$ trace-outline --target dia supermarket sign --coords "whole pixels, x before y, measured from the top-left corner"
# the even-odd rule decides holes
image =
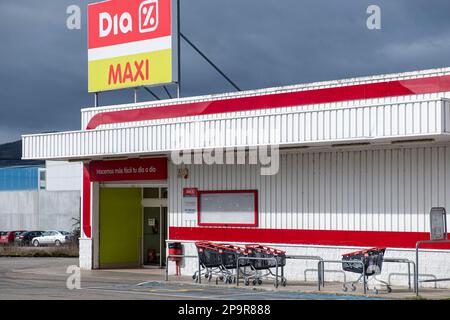
[[[109,0],[88,5],[88,92],[97,92],[149,85],[163,84],[177,82],[176,74],[177,68],[177,50],[176,46],[177,42],[176,21],[176,1],[168,0]]]

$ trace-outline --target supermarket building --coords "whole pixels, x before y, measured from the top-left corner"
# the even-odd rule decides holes
[[[429,211],[434,206],[450,207],[450,68],[322,82],[226,94],[82,109],[80,131],[23,135],[23,159],[64,160],[83,162],[82,235],[80,242],[80,266],[87,269],[140,267],[149,264],[162,265],[169,240],[183,243],[185,255],[195,253],[194,241],[203,240],[237,243],[265,243],[284,249],[290,254],[318,255],[330,259],[340,259],[340,254],[362,247],[387,246],[387,256],[413,258],[417,240],[429,239]],[[450,246],[432,245],[421,254],[421,277],[447,277],[450,273]],[[171,161],[174,155],[200,154],[225,149],[230,158],[245,149],[243,164],[182,163]],[[275,174],[261,174],[269,164],[250,160],[252,151],[270,146],[272,156],[279,153],[278,169]],[[317,267],[315,263],[289,261],[286,270],[287,279],[314,278],[314,273],[303,273],[304,269]],[[186,259],[182,265],[182,274],[193,274],[197,261]],[[400,265],[388,265],[386,270],[392,274],[405,272]],[[391,280],[404,283],[404,275],[396,275]],[[329,279],[340,279],[341,274],[329,272]],[[438,286],[449,286],[444,281]]]

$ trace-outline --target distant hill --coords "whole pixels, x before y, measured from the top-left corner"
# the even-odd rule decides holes
[[[22,141],[20,140],[10,143],[0,144],[0,167],[16,166],[37,165],[44,165],[45,161],[39,161],[21,160],[22,152]]]

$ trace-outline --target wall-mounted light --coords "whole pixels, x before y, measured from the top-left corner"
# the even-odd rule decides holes
[[[189,173],[189,169],[185,168],[180,168],[182,169],[178,169],[178,173],[177,174],[178,178],[181,178],[188,179]]]

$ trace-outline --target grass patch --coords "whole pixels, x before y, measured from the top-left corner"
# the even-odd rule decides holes
[[[79,257],[79,248],[75,245],[69,245],[71,246],[49,247],[28,247],[10,246],[0,247],[0,257]]]

